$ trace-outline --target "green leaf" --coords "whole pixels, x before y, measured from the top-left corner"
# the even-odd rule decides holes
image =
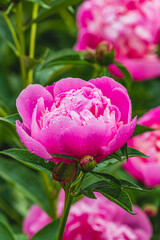
[[[43,158],[41,158],[34,154],[29,152],[28,150],[16,149],[7,149],[9,150],[0,151],[0,154],[6,155],[13,158],[26,165],[36,170],[41,171],[48,174],[51,178],[52,177],[52,173],[54,168],[55,168],[56,164],[50,161],[46,162],[45,161]]]
[[[89,189],[88,190],[86,189],[80,188],[80,193],[84,195],[89,198],[93,199],[97,199],[93,192]]]
[[[0,117],[0,122],[3,123],[4,123],[11,126],[15,128],[15,121],[17,120],[21,121],[21,116],[20,118],[19,114],[14,114],[12,115],[11,115],[7,117]]]
[[[121,185],[120,181],[111,175],[106,173],[92,172],[91,171],[92,174],[105,181],[109,183],[114,185],[114,184],[118,186],[119,187],[121,187]]]
[[[86,187],[85,190],[89,190],[88,189],[94,192],[98,192],[102,194],[104,196],[110,200],[114,202],[127,211],[132,214],[133,214],[132,210],[132,206],[131,201],[127,193],[119,187],[117,187],[114,185],[110,184],[105,181],[100,181],[95,183],[94,183],[89,186]]]
[[[29,199],[41,206],[41,207],[46,209],[48,206],[46,205],[45,194],[44,188],[43,188],[41,180],[38,174],[34,172],[30,169],[23,165],[15,161],[0,157],[0,176],[8,182],[18,189]]]
[[[137,185],[136,184],[124,179],[120,179],[119,182],[120,180],[121,185],[124,189],[128,189],[142,191],[149,191],[146,189],[144,189]]]
[[[116,153],[113,153],[107,156],[103,159],[102,158],[101,162],[104,161],[112,159],[115,159],[121,162],[124,162],[124,160],[118,152],[114,152]]]
[[[129,147],[127,149],[128,153],[128,157],[133,157],[137,156],[145,158],[146,158],[150,157],[141,152],[136,149]]]
[[[151,128],[147,126],[137,124],[135,129],[133,135],[134,136],[141,134],[145,132],[151,131],[155,131],[156,129]]]
[[[52,15],[58,12],[64,8],[69,7],[67,6],[75,5],[82,2],[84,0],[56,0],[50,4],[50,9],[48,10],[42,9],[39,14],[37,18],[35,20],[36,22],[41,21],[46,18],[47,18]]]
[[[73,160],[77,162],[78,162],[80,161],[76,158],[68,155],[62,154],[50,154],[52,157],[57,158],[64,158]]]
[[[27,56],[22,56],[22,58],[21,59],[23,64],[26,68],[28,70],[32,69],[40,63],[41,63],[42,60],[41,59],[39,60],[32,58],[31,58]]]
[[[132,85],[133,79],[132,81],[132,76],[131,75],[124,65],[123,66],[120,62],[114,61],[114,63],[118,69],[122,72],[124,81],[126,85],[128,90],[130,90]]]
[[[15,238],[7,220],[1,213],[0,216],[0,239],[5,240],[15,240]]]
[[[127,142],[121,149],[121,151],[124,156],[127,162],[128,160],[128,153]]]
[[[49,59],[43,64],[42,65],[42,69],[45,68],[49,68],[58,65],[75,64],[87,64],[91,65],[92,64],[85,60],[82,52],[77,52],[73,50],[69,49],[64,49],[61,51],[59,51],[55,53],[53,53],[53,57],[49,57]]]
[[[39,4],[40,6],[46,9],[49,9],[51,7],[45,3],[41,0],[25,0],[27,1]]]
[[[56,236],[58,231],[59,223],[59,219],[49,224],[43,228],[30,239],[32,240],[56,240]]]

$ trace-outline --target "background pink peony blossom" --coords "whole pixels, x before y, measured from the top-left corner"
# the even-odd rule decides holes
[[[111,202],[98,193],[97,196],[97,200],[90,199],[85,197],[76,203],[72,205],[68,218],[65,231],[63,236],[63,240],[70,240],[68,239],[77,240],[150,240],[152,235],[152,226],[144,212],[137,207],[136,206],[133,208],[134,212],[139,213],[136,215],[132,215],[128,213],[124,210],[112,202]],[[46,213],[37,206],[35,204],[30,210],[24,222],[23,227],[24,232],[28,235],[29,238],[35,234],[40,228],[44,227],[44,221],[42,225],[41,219],[46,219],[46,223],[48,225],[48,219],[46,217]],[[63,201],[64,199],[62,191],[61,194],[58,208],[60,214],[62,210]],[[32,216],[37,216],[34,219],[34,223],[32,220]]]
[[[145,125],[152,128],[156,129],[158,130],[146,132],[140,135],[134,137],[128,142],[128,146],[133,147],[139,150],[149,156],[149,158],[145,159],[140,157],[136,157],[130,158],[128,162],[124,164],[125,169],[134,177],[138,180],[143,182],[146,186],[151,187],[155,186],[160,185],[160,107],[156,107],[156,108],[151,110],[145,114],[139,119],[138,123],[142,125]]]
[[[158,0],[86,0],[80,7],[77,14],[78,36],[77,42],[74,49],[83,50],[90,48],[95,49],[98,44],[102,41],[106,41],[110,43],[115,47],[116,53],[116,59],[126,66],[132,75],[133,79],[138,81],[141,80],[147,80],[155,77],[160,76],[160,61],[156,53],[158,45],[160,41],[160,23],[159,19],[160,7],[160,1]],[[109,68],[115,75],[120,77],[121,75],[117,67],[113,65]]]
[[[17,131],[22,141],[29,151],[36,154],[42,158],[56,162],[61,161],[52,157],[50,154],[65,154],[76,157],[79,159],[86,155],[96,156],[97,155],[108,155],[114,152],[123,146],[131,136],[134,130],[136,123],[136,118],[131,121],[132,107],[127,91],[124,87],[112,79],[107,77],[103,77],[101,78],[93,79],[88,82],[77,78],[69,78],[63,79],[50,86],[45,88],[38,84],[30,85],[25,89],[21,93],[17,99],[17,108],[20,115],[22,117],[23,123],[19,121],[16,122]],[[74,160],[62,159],[61,160],[68,163]]]

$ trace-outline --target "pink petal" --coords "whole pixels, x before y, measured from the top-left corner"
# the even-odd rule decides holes
[[[31,137],[32,137],[37,140],[40,139],[41,139],[41,135],[40,131],[41,131],[39,124],[40,117],[42,116],[42,112],[44,112],[45,111],[44,100],[42,97],[37,100],[37,104],[34,110],[33,111],[32,119],[31,128]]]
[[[35,84],[34,85],[30,85],[25,89],[21,92],[17,99],[16,103],[18,111],[23,120],[24,125],[30,129],[31,125],[32,114],[35,107],[39,98],[42,97],[44,98],[45,105],[46,107],[50,107],[52,105],[53,99],[52,95],[43,87],[41,85]]]
[[[160,76],[160,62],[159,58],[155,55],[154,57],[148,58],[150,57],[146,58],[130,59],[132,58],[116,59],[120,62],[126,66],[126,67],[131,74],[134,80],[136,81],[140,81],[149,80],[154,78]],[[109,68],[112,73],[116,76],[121,78],[122,76],[122,75],[117,67],[113,65],[112,64]]]
[[[21,140],[30,152],[35,154],[42,158],[49,160],[53,159],[52,158],[51,155],[47,152],[46,148],[39,142],[38,142],[29,135],[30,134],[26,132],[26,129],[23,123],[20,123],[20,121],[16,121],[16,125],[17,131],[21,139]]]
[[[74,47],[74,49],[79,51],[82,50],[86,50],[88,48],[95,49],[102,40],[103,39],[99,38],[99,36],[92,34],[94,33],[89,33],[82,30],[82,31],[79,32],[77,41]]]
[[[99,89],[102,91],[103,95],[109,98],[111,98],[113,90],[116,88],[120,88],[126,92],[127,94],[127,90],[120,84],[113,79],[108,77],[103,77],[101,78],[91,79],[89,82],[93,84]]]
[[[50,92],[54,99],[54,87],[56,83],[51,84],[53,85],[49,85],[44,88],[49,92]]]
[[[42,141],[41,142],[45,147],[49,153],[54,154],[61,154],[63,153],[63,149],[61,147],[61,141],[60,139],[63,134],[66,130],[70,132],[70,128],[75,127],[73,126],[77,125],[75,121],[71,120],[69,117],[65,116],[60,116],[56,117],[50,122],[49,129],[48,126],[42,128],[41,131],[41,135],[38,141]],[[66,163],[73,162],[68,159],[57,159],[56,158],[56,162],[58,162],[61,160],[64,162],[68,162]],[[38,139],[38,134],[37,137]]]
[[[156,163],[151,163],[145,164],[142,172],[143,178],[143,180],[148,187],[152,187],[159,186],[160,184],[160,163],[154,162]]]
[[[90,80],[89,82],[93,83],[94,85],[102,91],[103,95],[108,96],[106,97],[110,98],[112,104],[116,106],[117,106],[121,113],[121,121],[124,121],[122,122],[127,123],[131,121],[131,117],[132,109],[131,102],[129,98],[128,94],[125,88],[120,84],[115,81],[111,78],[107,77],[101,77],[103,78],[98,78]]]
[[[125,125],[124,125],[118,129],[117,133],[114,138],[110,141],[107,147],[103,148],[102,149],[102,153],[103,155],[107,155],[111,154],[121,148],[129,139],[133,133],[136,125],[136,121],[137,119],[136,117],[132,120],[133,121],[129,123]]]
[[[146,113],[140,118],[139,117],[138,123],[142,125],[146,125],[147,126],[152,127],[153,124],[158,124],[159,126],[160,122],[160,106],[157,107],[153,109],[152,109]]]
[[[28,234],[28,238],[30,238],[41,229],[45,226],[51,222],[51,220],[49,216],[37,205],[33,205],[30,209],[23,223],[23,232],[27,234]]]
[[[75,89],[75,90],[79,89],[83,87],[93,87],[91,88],[95,87],[90,83],[81,79],[77,78],[72,78],[68,77],[68,78],[61,79],[60,81],[56,82],[54,89],[54,95],[56,96],[61,93],[64,92],[71,91],[69,90]]]
[[[131,215],[127,212],[123,210],[122,209],[123,217],[122,224],[124,224],[130,226],[134,231],[139,238],[137,239],[142,240],[150,240],[150,239],[152,235],[152,227],[149,220],[146,215],[139,207],[135,206],[133,206],[133,212],[138,214],[136,215]]]
[[[75,157],[80,158],[86,155],[90,155],[93,156],[98,155],[100,147],[103,146],[107,146],[108,142],[109,141],[111,136],[111,132],[110,128],[108,128],[106,124],[98,124],[94,125],[82,126],[77,126],[72,128],[67,131],[65,131],[60,140],[61,142],[63,151],[67,154]]]
[[[124,122],[122,123],[127,123],[131,121],[132,109],[131,101],[127,93],[123,89],[119,88],[115,88],[112,92],[111,98],[109,99],[111,99],[111,103],[116,106],[120,110],[121,114],[121,118],[120,120]]]

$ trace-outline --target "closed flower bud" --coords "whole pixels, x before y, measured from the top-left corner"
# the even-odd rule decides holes
[[[80,163],[81,167],[84,172],[89,172],[93,170],[96,166],[97,164],[96,160],[92,157],[94,156],[87,155],[85,156],[80,159]]]
[[[157,215],[158,211],[157,207],[151,204],[146,204],[143,208],[145,213],[149,216],[152,217],[158,216]]]

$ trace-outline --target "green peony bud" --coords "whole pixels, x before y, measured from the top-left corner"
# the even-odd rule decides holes
[[[80,165],[83,171],[86,172],[90,172],[96,167],[97,163],[95,159],[94,160],[93,156],[87,155],[85,156],[80,159]]]

